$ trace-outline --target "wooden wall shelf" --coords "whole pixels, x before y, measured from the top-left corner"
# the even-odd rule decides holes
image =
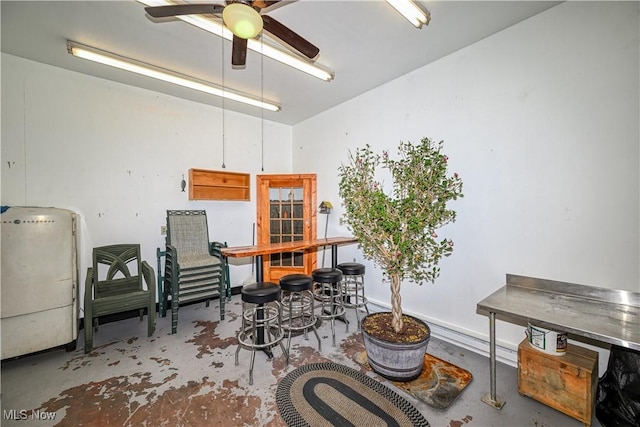
[[[246,173],[206,170],[193,168],[189,170],[189,200],[227,200],[250,201],[250,175]]]

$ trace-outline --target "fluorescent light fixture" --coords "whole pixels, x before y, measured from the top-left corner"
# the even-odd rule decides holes
[[[274,47],[253,38],[248,38],[247,48],[306,73],[311,75],[324,81],[329,81],[333,80],[334,76],[333,72],[310,61],[303,59],[296,55]],[[223,23],[197,15],[181,15],[176,18],[231,41],[233,38],[233,34]],[[136,0],[147,6],[157,6],[177,4],[178,3],[168,0]]]
[[[272,111],[279,111],[281,107],[276,104],[235,91],[222,87],[218,85],[175,72],[118,55],[71,41],[67,41],[67,49],[69,53],[77,57],[92,61],[142,75],[202,92]]]
[[[417,28],[421,28],[423,24],[428,24],[430,20],[430,14],[424,11],[416,4],[411,0],[385,0],[399,12],[409,21]]]

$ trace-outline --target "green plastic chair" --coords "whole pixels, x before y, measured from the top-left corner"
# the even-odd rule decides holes
[[[143,320],[144,312],[147,308],[148,326],[148,336],[152,336],[155,330],[156,318],[156,302],[155,275],[154,271],[147,262],[140,259],[140,244],[120,244],[93,248],[93,266],[88,268],[85,285],[84,321],[85,337],[85,354],[93,349],[93,332],[98,330],[99,317],[107,315],[139,310],[140,320]]]
[[[165,316],[171,298],[172,333],[176,333],[178,321],[178,310],[180,305],[204,300],[208,307],[211,299],[218,297],[220,306],[220,319],[224,320],[225,298],[229,293],[228,274],[226,259],[220,254],[220,248],[227,245],[217,242],[210,242],[207,223],[206,210],[167,210],[167,227],[165,261],[165,271],[163,282],[161,317]]]

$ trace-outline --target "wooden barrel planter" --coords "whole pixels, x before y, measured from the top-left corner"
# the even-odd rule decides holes
[[[373,371],[386,378],[393,381],[410,381],[420,376],[424,363],[424,358],[430,337],[430,329],[426,323],[421,320],[411,316],[403,315],[423,325],[427,332],[425,337],[418,341],[412,342],[400,342],[383,339],[375,336],[367,331],[365,326],[367,317],[383,314],[384,313],[373,313],[363,319],[362,326],[362,331],[368,362]]]

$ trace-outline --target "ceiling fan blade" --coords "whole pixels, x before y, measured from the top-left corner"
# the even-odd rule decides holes
[[[270,33],[285,43],[309,58],[315,58],[319,52],[318,48],[296,33],[292,30],[271,17],[266,15],[262,15],[264,24],[263,29]]]
[[[247,39],[240,38],[234,35],[232,45],[232,66],[236,68],[241,68],[246,65],[247,43]]]
[[[178,5],[154,6],[145,8],[145,11],[151,16],[155,18],[162,18],[182,15],[201,14],[217,14],[222,13],[224,6],[216,4],[180,4]]]

